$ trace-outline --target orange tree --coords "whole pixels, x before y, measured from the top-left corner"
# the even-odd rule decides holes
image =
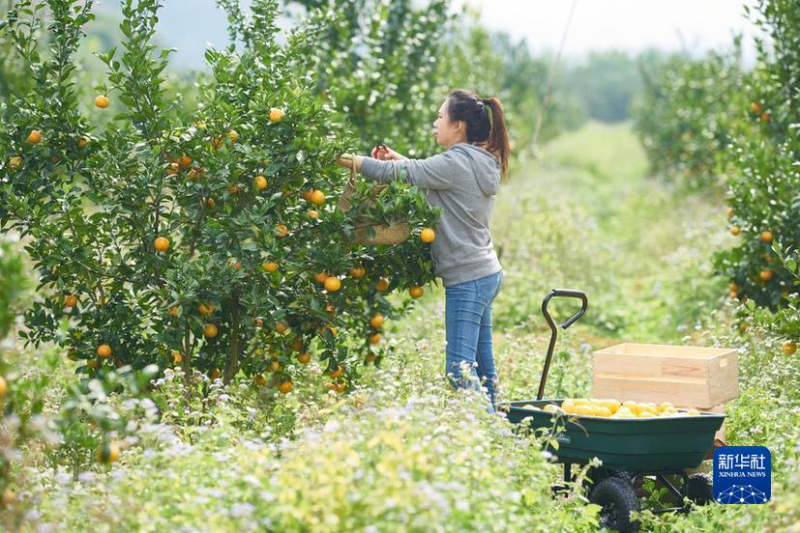
[[[717,254],[715,261],[717,271],[729,277],[731,298],[750,298],[757,304],[774,310],[788,303],[787,297],[792,293],[793,274],[776,256],[773,246],[777,243],[786,248],[796,250],[800,247],[800,143],[797,126],[800,121],[800,96],[796,90],[800,85],[800,15],[795,2],[784,0],[760,1],[752,17],[770,38],[772,46],[758,42],[759,62],[745,91],[749,102],[747,111],[753,126],[752,130],[738,137],[731,155],[735,167],[729,182],[728,204],[729,230],[740,242],[733,249]]]
[[[711,51],[703,58],[693,59],[683,54],[676,54],[666,58],[640,59],[640,70],[643,81],[643,90],[636,104],[634,112],[635,126],[648,157],[652,171],[692,188],[706,188],[720,184],[731,163],[727,148],[746,121],[745,98],[740,92],[746,76],[741,64],[741,45],[738,37],[729,51],[723,52]]]
[[[428,245],[419,238],[422,228],[435,225],[437,214],[413,187],[395,183],[372,212],[383,222],[403,218],[410,222],[411,238],[399,246],[366,248],[352,242],[355,215],[334,209],[345,178],[332,162],[355,143],[353,137],[331,133],[331,111],[312,94],[314,79],[296,72],[313,32],[292,32],[284,46],[275,43],[277,2],[257,0],[248,19],[232,17],[235,32],[242,35],[243,49],[208,50],[206,57],[212,73],[200,86],[196,110],[189,120],[165,95],[163,85],[168,53],[153,46],[159,0],[123,0],[122,46],[99,56],[108,68],[108,81],[97,87],[93,102],[81,101],[72,80],[75,66],[70,59],[83,38],[81,27],[91,19],[92,0],[18,1],[10,14],[8,28],[37,88],[11,100],[1,136],[2,225],[32,238],[25,247],[37,270],[44,295],[26,315],[28,343],[55,342],[67,348],[69,357],[81,362],[76,371],[89,377],[113,376],[117,367],[180,364],[189,376],[194,369],[229,382],[239,374],[289,393],[312,357],[319,358],[334,379],[329,386],[343,392],[364,363],[379,360],[386,352],[381,318],[395,317],[409,307],[408,299],[386,299],[393,290],[418,290],[433,278]],[[32,37],[41,25],[44,5],[49,9],[49,51]],[[92,128],[92,117],[103,113],[112,115],[102,128]],[[356,201],[371,193],[362,186]]]

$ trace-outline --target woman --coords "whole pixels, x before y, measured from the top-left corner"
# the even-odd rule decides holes
[[[397,176],[426,191],[428,201],[443,210],[431,251],[435,274],[443,280],[446,297],[446,373],[455,387],[480,387],[479,382],[485,384],[491,403],[489,411],[494,412],[498,382],[492,348],[492,303],[502,285],[503,271],[493,248],[489,225],[501,175],[505,176],[508,164],[509,143],[501,104],[497,98],[483,99],[465,90],[454,90],[439,109],[437,120],[433,124],[433,133],[437,143],[447,148],[443,153],[421,160],[409,159],[386,147],[375,147],[371,157],[355,156],[351,159],[340,159],[338,164],[350,168],[352,164],[367,177],[379,182],[387,182]]]

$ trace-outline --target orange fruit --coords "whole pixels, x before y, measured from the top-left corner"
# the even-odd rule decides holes
[[[325,272],[321,272],[314,275],[314,278],[317,283],[324,284],[326,280],[331,276]]]
[[[311,356],[309,352],[303,352],[297,356],[297,359],[299,363],[304,365],[310,362]]]
[[[278,270],[280,265],[276,262],[268,262],[263,265],[263,269],[268,272],[272,273]]]
[[[735,211],[733,207],[729,207],[727,211],[727,216],[728,218],[732,218],[735,213]]]
[[[237,131],[232,129],[228,132],[228,137],[230,138],[232,143],[236,143],[239,139],[239,135]]]
[[[375,329],[379,329],[383,326],[384,322],[384,318],[382,314],[381,313],[377,313],[371,318],[370,323],[371,327]]]
[[[797,346],[795,342],[791,341],[785,341],[782,345],[782,353],[785,355],[793,355],[797,350]]]
[[[253,379],[254,386],[255,385],[259,387],[263,387],[267,382],[267,380],[265,376],[261,374],[257,374]]]
[[[380,343],[382,339],[382,335],[379,333],[375,333],[369,337],[369,340],[371,344],[376,344]]]
[[[211,145],[214,150],[218,150],[222,147],[223,141],[221,138],[217,137],[212,140]]]
[[[103,95],[98,95],[94,100],[94,102],[95,106],[99,108],[104,109],[108,107],[110,102],[107,96]]]
[[[377,356],[376,355],[372,353],[368,353],[365,357],[365,363],[373,363],[377,358]]]
[[[290,393],[293,389],[293,385],[291,381],[283,381],[279,386],[279,390],[282,394],[286,394]]]
[[[732,235],[737,236],[739,235],[741,231],[739,227],[740,226],[733,226],[732,228],[731,226],[730,232]]]
[[[168,311],[169,314],[174,317],[177,317],[179,313],[179,309],[178,306],[172,306]]]
[[[758,113],[760,111],[760,107],[759,103],[755,102],[752,102],[750,105],[750,111],[754,113]]]
[[[420,234],[420,239],[425,243],[430,243],[434,241],[435,237],[435,233],[433,229],[429,228],[424,228]]]
[[[269,367],[270,371],[274,373],[280,371],[281,367],[281,365],[279,361],[275,360],[270,363]]]
[[[170,163],[169,168],[167,168],[166,173],[168,175],[176,175],[179,171],[179,165],[180,164],[172,162],[174,163]]]
[[[97,349],[97,355],[102,358],[107,358],[111,356],[113,352],[113,351],[110,345],[106,344],[101,344]]]
[[[73,295],[66,295],[64,299],[64,306],[67,307],[75,307],[77,304],[77,297]]]
[[[218,329],[216,325],[212,324],[206,324],[204,327],[203,332],[204,336],[209,339],[214,338],[218,335]]]
[[[263,190],[268,186],[268,182],[265,176],[261,175],[259,175],[254,178],[254,183],[255,187],[259,190]]]
[[[38,130],[32,130],[29,134],[27,138],[27,142],[30,144],[38,144],[42,141],[43,137],[41,132]]]
[[[159,237],[155,239],[154,245],[156,252],[165,252],[169,249],[170,245],[170,240],[165,237]]]
[[[305,200],[310,202],[311,195],[313,191],[313,189],[311,190],[309,190],[301,192],[301,198]]]
[[[21,168],[23,159],[19,156],[12,156],[9,160],[9,164],[10,168],[15,170]]]
[[[302,352],[304,348],[303,340],[301,338],[297,338],[293,341],[292,346],[293,351]]]
[[[192,162],[192,158],[188,155],[184,153],[177,161],[180,166],[186,168],[190,166]]]
[[[380,277],[376,285],[377,290],[382,292],[387,290],[389,287],[390,283],[388,279],[384,277]]]
[[[309,201],[314,204],[320,206],[324,204],[325,200],[325,196],[323,192],[319,190],[313,190],[309,196]]]
[[[243,265],[241,263],[237,262],[235,262],[233,266],[234,269],[237,270],[241,270],[243,269]]]
[[[280,238],[286,237],[289,233],[288,227],[284,224],[278,224],[275,229],[277,237]]]
[[[319,218],[319,214],[318,211],[314,210],[308,210],[307,213],[308,218],[317,219]]]
[[[340,290],[341,286],[341,281],[336,276],[331,276],[326,279],[324,283],[325,289],[329,292],[336,292]]]
[[[180,364],[183,360],[181,352],[177,350],[173,350],[172,349],[171,354],[173,358],[173,364]]]
[[[263,320],[260,318],[256,318],[253,323],[254,323],[254,326],[258,328],[262,328],[263,326]]]
[[[336,383],[335,388],[336,392],[340,394],[345,392],[346,386],[347,385],[343,382],[338,382],[340,383]]]
[[[729,284],[729,290],[732,292],[738,292],[740,288],[737,283],[733,282]]]
[[[762,280],[767,281],[771,280],[773,276],[773,271],[769,269],[764,269],[759,272],[759,276]]]
[[[279,121],[285,116],[285,112],[281,109],[277,108],[271,108],[269,114],[269,119],[273,124]]]
[[[773,240],[773,234],[769,231],[763,231],[760,236],[760,240],[765,243],[771,243]]]
[[[7,395],[8,387],[6,380],[1,376],[0,377],[0,399],[4,398]]]
[[[771,114],[767,112],[765,112],[761,114],[760,118],[762,122],[767,123],[771,121]]]
[[[350,275],[354,278],[359,278],[363,277],[366,273],[366,271],[364,267],[359,265],[360,266],[352,267],[350,270]]]
[[[283,334],[288,328],[288,326],[283,322],[278,322],[275,327],[275,331],[279,334]]]
[[[110,464],[118,460],[120,455],[120,451],[119,447],[116,443],[112,442],[104,442],[100,447],[97,452],[98,461],[104,464]]]
[[[424,289],[418,286],[414,286],[409,289],[409,294],[410,294],[412,298],[420,298],[424,293]]]
[[[730,294],[730,298],[732,299],[736,299],[738,297],[738,293],[734,291],[731,291]]]
[[[337,370],[330,371],[328,374],[331,379],[337,379],[342,376],[344,372],[343,368],[339,366],[335,369]]]
[[[200,303],[198,308],[200,313],[203,315],[208,315],[214,312],[215,308],[214,304],[210,304]]]
[[[219,379],[221,377],[221,373],[220,372],[217,368],[213,368],[210,372],[209,377],[213,380]]]
[[[187,178],[193,180],[202,177],[204,174],[204,170],[200,167],[192,167],[187,174]]]

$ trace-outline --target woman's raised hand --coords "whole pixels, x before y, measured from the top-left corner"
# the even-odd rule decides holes
[[[385,145],[379,145],[374,147],[371,153],[371,158],[387,161],[398,161],[406,158]]]

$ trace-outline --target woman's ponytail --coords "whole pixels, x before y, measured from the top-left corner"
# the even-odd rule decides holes
[[[501,171],[504,178],[507,173],[510,148],[505,120],[502,105],[497,98],[493,97],[492,98],[484,99],[483,102],[489,114],[490,128],[489,138],[487,142],[487,149],[499,157],[501,164]]]

